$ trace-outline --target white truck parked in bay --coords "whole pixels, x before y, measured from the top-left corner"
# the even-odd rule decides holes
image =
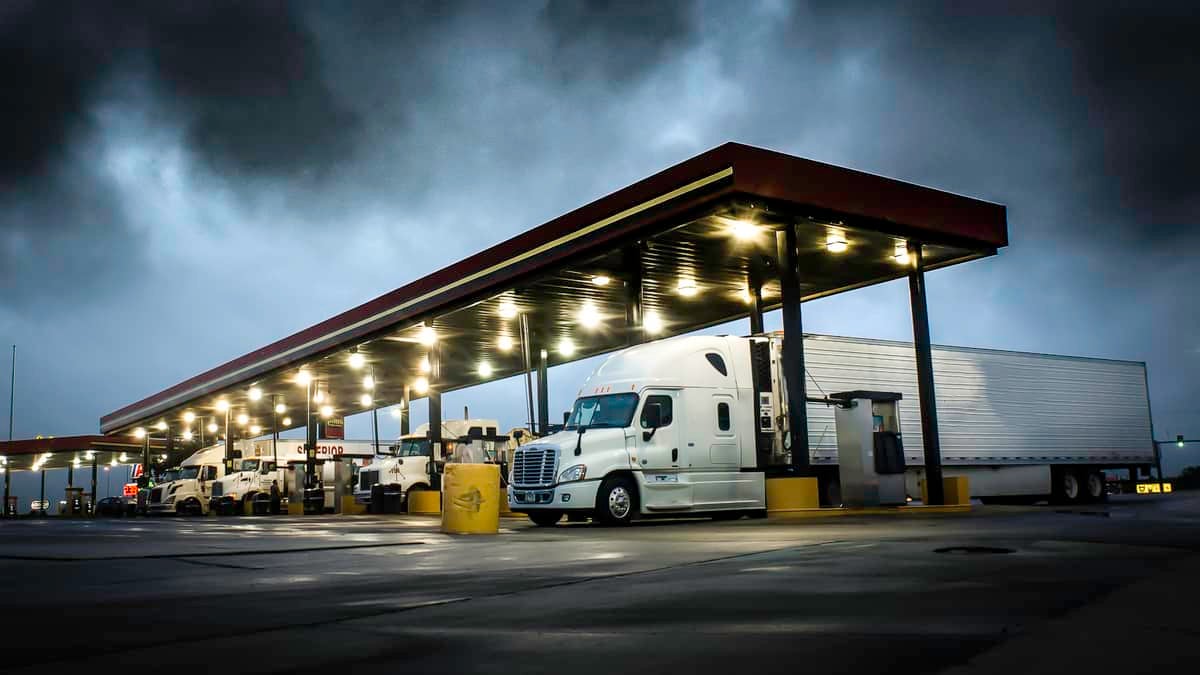
[[[355,498],[359,503],[370,504],[372,487],[379,485],[392,492],[398,491],[405,500],[409,492],[433,489],[434,482],[430,474],[431,463],[441,464],[446,461],[469,462],[501,462],[506,450],[497,436],[498,420],[477,418],[444,421],[442,425],[442,454],[431,461],[431,454],[428,423],[418,426],[414,433],[403,436],[394,444],[380,450],[380,457],[360,470],[355,489]]]
[[[625,524],[638,515],[762,513],[765,508],[765,474],[771,467],[788,464],[786,378],[801,375],[782,372],[782,334],[749,337],[685,336],[635,346],[610,355],[583,383],[563,431],[518,448],[514,454],[508,493],[511,510],[526,513],[538,525],[553,524],[566,514]],[[1136,474],[1154,463],[1144,363],[936,346],[933,355],[944,475],[968,477],[971,495],[987,501],[1031,501],[1043,498],[1069,503],[1104,499],[1104,471],[1126,469]],[[805,352],[810,396],[865,390],[901,393],[899,424],[903,445],[905,491],[917,499],[924,474],[916,373],[911,343],[827,336],[805,336]],[[819,478],[824,503],[839,503],[838,446],[833,409],[821,403],[807,403],[811,472]]]
[[[280,439],[275,446],[270,438],[235,442],[234,449],[242,455],[234,461],[234,471],[212,484],[209,507],[214,510],[221,501],[239,502],[238,512],[248,513],[250,504],[258,494],[270,494],[272,483],[277,483],[281,496],[290,495],[295,474],[294,466],[305,462],[302,439]],[[356,468],[375,457],[371,441],[320,440],[317,446],[317,460],[325,467],[322,474],[326,495],[325,508],[334,508],[332,460],[351,459]]]
[[[224,476],[224,463],[225,449],[223,444],[217,444],[195,452],[181,463],[177,474],[172,474],[172,480],[158,484],[150,490],[147,509],[150,514],[172,514],[203,515],[208,512],[212,486]]]

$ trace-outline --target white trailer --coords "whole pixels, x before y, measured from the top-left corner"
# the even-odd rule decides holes
[[[788,464],[786,374],[782,369],[780,334],[753,337],[687,336],[639,345],[613,354],[592,373],[582,387],[564,431],[519,448],[514,455],[509,490],[510,507],[540,524],[554,523],[564,514],[589,515],[622,524],[641,514],[761,512],[765,507],[765,474],[773,466]],[[944,474],[969,476],[972,495],[987,499],[1032,499],[1046,496],[1067,502],[1104,498],[1103,469],[1148,467],[1154,459],[1143,363],[935,346],[933,356]],[[812,335],[804,341],[810,397],[863,389],[901,393],[900,418],[908,494],[916,498],[924,471],[913,346],[900,342]],[[827,499],[837,503],[837,432],[832,409],[820,403],[808,403],[810,462]]]

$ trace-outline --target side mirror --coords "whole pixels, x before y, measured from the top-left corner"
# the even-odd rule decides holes
[[[642,413],[642,426],[649,429],[643,432],[643,441],[646,442],[650,441],[658,428],[662,427],[662,408],[660,403],[650,403],[645,406]]]
[[[403,458],[397,457],[397,463],[398,465],[402,465],[405,463],[404,462]]]

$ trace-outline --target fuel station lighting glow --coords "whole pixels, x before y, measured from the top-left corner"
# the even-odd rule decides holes
[[[427,373],[431,372],[431,364],[429,358],[427,357],[423,357],[419,365],[420,372]]]
[[[910,259],[907,244],[906,242],[896,242],[893,256],[894,260],[899,264],[905,265],[909,263]]]
[[[580,325],[586,329],[592,330],[598,327],[601,322],[601,317],[597,309],[591,302],[584,304],[577,316],[577,320]]]
[[[249,421],[249,416],[245,413],[241,413],[236,416],[236,421],[239,426],[245,426]]]
[[[836,253],[845,252],[848,248],[848,243],[844,231],[840,229],[836,228],[829,230],[826,239],[826,247],[829,252]]]
[[[332,406],[328,405],[325,405],[320,408],[320,413],[321,417],[327,419],[333,415],[334,410]]]
[[[750,241],[756,238],[759,233],[759,229],[753,222],[743,219],[739,219],[731,222],[728,229],[731,235],[736,239],[740,241]]]
[[[254,436],[258,436],[262,430],[261,426],[257,425],[251,425],[249,429],[250,433]]]
[[[418,340],[422,345],[429,346],[433,345],[437,340],[437,335],[433,328],[429,326],[423,326],[418,333]]]
[[[348,360],[349,366],[353,369],[357,370],[362,368],[365,364],[365,356],[356,351],[350,354]]]
[[[695,281],[689,278],[679,280],[677,287],[677,293],[681,296],[689,298],[695,296],[699,293],[699,289]]]
[[[122,452],[119,459],[121,463],[127,462],[128,461],[128,457],[126,453]]]
[[[412,383],[412,388],[414,392],[420,395],[423,395],[427,393],[429,389],[429,382],[427,378],[423,377],[419,377]]]
[[[76,457],[72,460],[72,464],[74,468],[78,468],[81,466],[81,462],[80,458]]]
[[[650,311],[645,314],[643,321],[643,329],[648,334],[657,334],[662,332],[663,328],[663,323],[659,314],[654,311]]]
[[[208,432],[213,434],[217,433],[219,426],[214,422],[210,422],[206,428]]]
[[[518,310],[515,304],[510,301],[504,301],[499,304],[498,312],[499,316],[504,319],[511,319],[516,317],[518,313]]]
[[[390,412],[391,416],[395,418],[400,418],[402,415],[402,408],[399,406],[392,408]]]
[[[284,417],[281,422],[285,427],[291,425],[292,421],[290,417]]]
[[[481,362],[478,366],[478,374],[484,378],[488,378],[492,376],[493,372],[493,368],[487,361]]]
[[[261,399],[263,394],[261,388],[257,387],[251,387],[248,391],[248,396],[251,401],[257,401]]]
[[[363,377],[362,385],[365,390],[373,390],[376,384],[373,375],[369,374]]]
[[[182,434],[183,440],[188,441],[192,441],[194,434],[190,429],[185,429]]]
[[[306,369],[301,369],[296,373],[295,380],[296,384],[303,386],[308,386],[312,381],[312,374]]]
[[[110,462],[110,466],[114,467],[118,465],[118,459],[115,457],[113,457]]]
[[[137,427],[133,432],[134,437],[138,439],[144,439],[146,436],[146,430],[142,427]]]
[[[166,422],[161,420],[155,424],[155,428],[160,431],[164,431],[167,430],[168,426]]]
[[[500,351],[505,352],[511,351],[514,345],[512,338],[502,334],[497,341],[497,347]]]
[[[746,304],[751,304],[754,298],[749,289],[750,288],[743,287],[738,293],[738,297]]]
[[[322,403],[325,399],[325,391],[318,389],[315,393],[313,397],[313,402],[318,403]]]
[[[228,411],[230,406],[228,401],[224,399],[219,399],[215,406],[216,410],[220,412],[224,412]]]
[[[592,284],[600,287],[607,286],[611,281],[610,277],[603,275],[596,275],[591,278],[591,282]]]
[[[195,421],[196,417],[195,413],[189,410],[184,412],[182,416],[184,422],[189,425]]]
[[[573,356],[576,351],[576,347],[573,341],[569,338],[563,338],[558,345],[558,351],[560,355],[567,357]]]
[[[286,410],[286,405],[283,403],[277,403],[274,407],[274,412],[278,414],[283,414]]]
[[[373,400],[372,396],[369,394],[363,393],[360,398],[360,403],[364,408],[368,408],[372,406]]]

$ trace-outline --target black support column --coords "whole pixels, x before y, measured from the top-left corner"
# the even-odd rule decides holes
[[[758,335],[765,332],[763,315],[762,282],[762,273],[756,269],[752,269],[747,281],[747,289],[750,295],[751,307],[749,316],[750,328],[751,335]]]
[[[810,462],[807,423],[806,380],[801,303],[802,299],[798,269],[797,233],[794,225],[788,225],[781,231],[776,232],[777,251],[782,307],[783,341],[782,354],[784,370],[786,374],[787,412],[787,427],[790,438],[791,467],[797,473],[803,474],[808,472]]]
[[[98,501],[97,490],[98,453],[93,451],[92,457],[91,478],[91,516],[95,517],[96,505]]]
[[[440,476],[437,472],[437,463],[441,458],[442,450],[442,408],[441,393],[438,387],[440,376],[440,349],[436,343],[429,348],[428,358],[430,365],[428,399],[429,437],[431,452],[431,464],[429,473],[433,489],[441,489]]]
[[[626,319],[625,328],[627,345],[631,346],[645,341],[645,334],[643,329],[644,313],[643,303],[644,299],[643,266],[642,245],[640,242],[625,248],[623,262],[625,273],[625,299]]]
[[[400,432],[401,436],[410,434],[410,388],[406,384],[403,389],[403,394],[400,418]]]
[[[908,242],[907,246],[911,267],[909,272],[910,298],[912,317],[924,455],[925,480],[930,504],[944,505],[944,493],[931,348],[923,264],[922,247],[919,242]]]
[[[548,350],[541,346],[538,350],[537,373],[537,425],[536,433],[540,435],[546,435],[549,422],[548,379]]]

